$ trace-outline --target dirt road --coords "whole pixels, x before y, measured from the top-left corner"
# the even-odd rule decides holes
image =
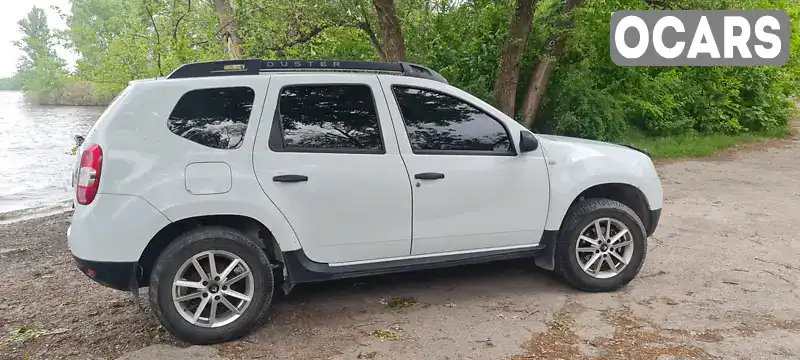
[[[344,281],[296,288],[287,298],[278,299],[262,328],[244,340],[218,346],[186,348],[163,332],[150,312],[138,312],[127,295],[97,286],[73,267],[63,239],[68,219],[64,215],[0,226],[0,338],[1,359],[115,359],[250,359],[654,359],[800,359],[800,234],[796,228],[800,221],[800,140],[794,139],[710,159],[660,164],[666,199],[660,228],[650,240],[648,256],[640,276],[625,289],[611,294],[588,294],[574,291],[550,275],[521,261]]]

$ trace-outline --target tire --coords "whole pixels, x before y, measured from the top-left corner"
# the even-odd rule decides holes
[[[197,345],[215,344],[237,339],[249,333],[263,318],[272,300],[274,289],[274,278],[267,255],[256,243],[237,230],[223,227],[202,227],[180,235],[158,257],[151,274],[149,288],[150,304],[161,324],[176,338]],[[197,260],[209,278],[210,259],[209,252],[213,252],[218,275],[222,276],[231,263],[236,262],[226,279],[233,280],[239,276],[244,276],[241,280],[224,287],[223,278],[218,282],[210,278],[207,285],[202,289],[172,285],[181,271],[181,279],[202,285],[202,279],[191,260],[197,255],[206,256]],[[235,292],[237,296],[251,294],[249,303],[238,317],[224,302],[239,310],[244,307],[244,300],[226,295]],[[190,322],[195,309],[207,299],[208,303],[200,314],[197,325]],[[185,295],[184,291],[194,296],[200,293],[196,298],[178,304],[173,301],[175,295]],[[215,322],[210,321],[212,304],[216,304]],[[177,306],[186,306],[186,311],[180,311]],[[247,268],[252,276],[247,275]],[[233,257],[239,258],[238,263]]]
[[[643,223],[633,210],[620,202],[608,199],[586,199],[574,205],[565,218],[560,231],[555,251],[555,270],[572,286],[577,289],[588,292],[607,292],[617,290],[625,286],[637,276],[646,257],[647,239]],[[606,219],[610,219],[613,224],[612,230],[621,224],[628,228],[630,236],[625,235],[622,239],[633,244],[631,251],[630,258],[625,266],[615,275],[604,278],[588,274],[581,266],[578,257],[583,256],[586,264],[591,261],[594,252],[576,254],[579,238],[585,230],[592,232],[586,228],[597,220],[608,223]],[[611,270],[611,264],[602,264],[604,254],[615,262],[620,258],[605,251],[612,251],[613,247],[607,247],[603,250],[596,251],[601,257],[596,260],[602,263],[589,266],[590,271],[596,269],[602,273],[601,269],[594,266],[601,266],[605,269]],[[590,247],[588,243],[581,239],[582,249]],[[626,249],[620,249],[625,253],[623,257],[628,257]]]

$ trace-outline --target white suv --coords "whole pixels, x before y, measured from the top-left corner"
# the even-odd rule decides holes
[[[148,286],[151,305],[164,327],[175,336],[190,343],[207,344],[231,340],[249,333],[271,304],[276,282],[287,292],[299,283],[525,257],[540,267],[560,273],[572,286],[587,291],[612,291],[630,282],[640,270],[646,254],[646,239],[657,227],[662,203],[662,186],[647,152],[615,144],[533,133],[485,102],[449,84],[436,72],[415,64],[342,61],[294,61],[244,60],[186,64],[165,78],[134,81],[107,109],[84,139],[75,173],[75,210],[68,233],[69,247],[79,268],[93,280],[116,289],[133,291]]]

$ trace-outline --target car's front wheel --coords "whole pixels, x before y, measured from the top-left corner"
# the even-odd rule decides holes
[[[565,219],[559,234],[559,239],[556,246],[556,270],[574,287],[584,291],[599,292],[616,290],[628,284],[639,272],[646,256],[646,234],[644,226],[634,211],[620,202],[608,199],[587,199],[575,205]]]
[[[248,333],[263,317],[272,299],[274,287],[274,279],[268,258],[256,243],[240,232],[233,229],[221,227],[206,227],[196,229],[182,235],[169,245],[158,258],[151,275],[149,291],[151,305],[161,323],[173,336],[193,344],[211,344],[234,340]]]

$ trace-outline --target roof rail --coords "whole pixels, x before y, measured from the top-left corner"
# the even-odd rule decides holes
[[[182,65],[167,76],[167,79],[238,75],[255,75],[265,72],[298,71],[304,70],[385,72],[400,73],[401,75],[428,79],[448,83],[444,77],[435,71],[421,65],[405,62],[381,62],[338,60],[276,60],[244,59],[242,60],[229,60],[192,63]]]

